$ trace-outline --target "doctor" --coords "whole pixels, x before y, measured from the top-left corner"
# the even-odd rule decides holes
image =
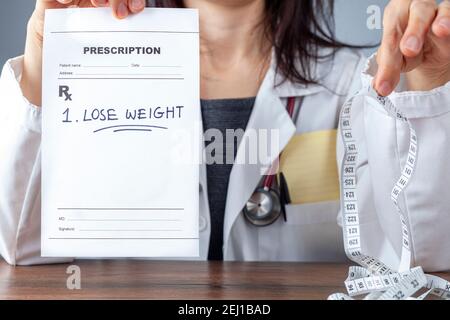
[[[262,185],[261,166],[242,164],[229,165],[211,164],[201,166],[200,205],[201,259],[272,261],[345,261],[341,229],[338,225],[339,203],[338,167],[342,161],[341,143],[336,139],[339,111],[346,99],[362,86],[373,84],[379,94],[390,97],[396,106],[407,114],[417,131],[420,151],[416,173],[402,199],[411,233],[413,262],[431,271],[450,269],[450,203],[448,183],[450,179],[450,82],[450,1],[444,0],[439,5],[433,0],[392,0],[385,11],[383,41],[376,57],[367,60],[356,51],[333,40],[331,26],[332,12],[327,9],[333,1],[249,0],[182,0],[176,1],[156,1],[156,5],[196,7],[200,10],[201,40],[201,91],[204,129],[244,129],[248,132],[261,129],[277,129],[281,135],[279,149],[272,152],[273,160],[281,153],[281,166],[290,195],[285,214],[266,226],[256,226],[242,211],[255,190]],[[29,23],[24,56],[9,60],[3,70],[0,85],[0,253],[8,263],[25,265],[63,261],[40,258],[40,175],[42,35],[45,9],[72,6],[110,6],[115,16],[121,19],[140,12],[145,6],[144,0],[39,0]],[[394,267],[398,264],[401,247],[401,228],[395,208],[390,200],[390,190],[397,178],[406,153],[407,129],[380,110],[363,104],[353,120],[355,134],[361,137],[357,176],[358,204],[361,216],[363,251]],[[290,97],[296,99],[291,117],[285,106]],[[243,152],[242,145],[234,144],[237,154]]]

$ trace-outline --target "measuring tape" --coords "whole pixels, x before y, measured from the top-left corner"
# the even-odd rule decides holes
[[[329,296],[328,300],[353,300],[355,296],[365,295],[364,300],[400,300],[413,299],[422,300],[431,294],[444,299],[450,299],[450,282],[435,276],[425,274],[421,267],[411,268],[410,232],[402,211],[399,205],[399,199],[402,193],[407,186],[414,172],[418,154],[418,142],[415,130],[409,120],[403,116],[400,110],[396,108],[389,98],[378,95],[373,88],[369,87],[349,100],[342,108],[340,119],[341,133],[345,151],[341,171],[341,206],[342,224],[345,250],[348,258],[361,266],[350,267],[348,276],[345,282],[347,294],[337,293]],[[401,223],[402,235],[402,246],[401,257],[398,270],[393,270],[377,259],[364,254],[361,249],[361,239],[356,185],[357,181],[356,177],[358,150],[356,142],[352,132],[352,125],[351,114],[354,98],[361,96],[373,99],[393,118],[408,124],[410,133],[408,155],[400,176],[391,191],[391,199],[396,208]],[[416,298],[412,296],[421,290],[427,290]]]

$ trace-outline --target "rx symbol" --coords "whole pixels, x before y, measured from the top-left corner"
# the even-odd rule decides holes
[[[72,94],[69,94],[69,86],[59,86],[59,97],[63,97],[66,99],[63,101],[72,101]]]

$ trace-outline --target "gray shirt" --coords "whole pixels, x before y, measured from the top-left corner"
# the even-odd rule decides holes
[[[233,151],[232,159],[234,159],[240,142],[236,139],[227,147],[225,142],[226,132],[227,129],[235,130],[240,129],[245,130],[253,108],[255,98],[232,99],[210,100],[202,100],[201,105],[204,131],[215,129],[221,132],[223,141],[214,140],[215,135],[204,135],[211,141],[205,141],[205,147],[213,143],[207,150],[207,184],[211,222],[211,233],[208,257],[209,260],[223,260],[223,234],[224,216],[229,178],[233,163],[226,162],[226,149]],[[213,159],[216,163],[211,163]]]

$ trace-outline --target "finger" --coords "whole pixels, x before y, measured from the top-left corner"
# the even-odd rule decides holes
[[[428,32],[436,16],[437,10],[437,5],[435,0],[413,0],[410,6],[408,24],[400,44],[400,48],[404,56],[408,58],[412,58],[418,55],[422,50]]]
[[[109,6],[109,1],[107,0],[91,0],[92,5],[96,7],[105,7]]]
[[[135,13],[141,12],[145,7],[145,1],[143,0],[128,0],[128,7],[130,11],[130,12]]]
[[[373,83],[374,88],[380,95],[385,96],[389,95],[395,88],[399,81],[404,61],[402,53],[399,47],[400,42],[403,32],[402,32],[407,25],[408,19],[409,8],[411,1],[398,0],[394,1],[391,1],[385,10],[383,21],[383,35],[381,45],[378,51],[377,56],[378,70]]]
[[[55,5],[55,3],[60,5],[62,6],[66,6],[72,3],[74,1],[72,0],[38,0],[40,1],[36,1],[36,8],[43,10],[50,8]]]
[[[36,2],[36,6],[45,5],[47,5],[55,2],[55,0],[40,0]],[[57,3],[64,5],[70,4],[74,0],[56,0]]]
[[[382,46],[379,50],[377,54],[378,69],[373,84],[376,91],[382,96],[387,96],[393,92],[398,83],[400,79],[400,75],[404,64],[403,57],[400,51],[395,52],[387,46]]]
[[[433,32],[437,37],[442,38],[449,37],[450,35],[450,1],[448,0],[444,0],[440,5],[438,9],[438,13],[436,18],[433,24],[432,29]]]
[[[113,12],[113,13],[118,19],[122,19],[126,18],[129,14],[129,8],[128,10],[127,0],[109,0],[109,2],[112,8]]]

